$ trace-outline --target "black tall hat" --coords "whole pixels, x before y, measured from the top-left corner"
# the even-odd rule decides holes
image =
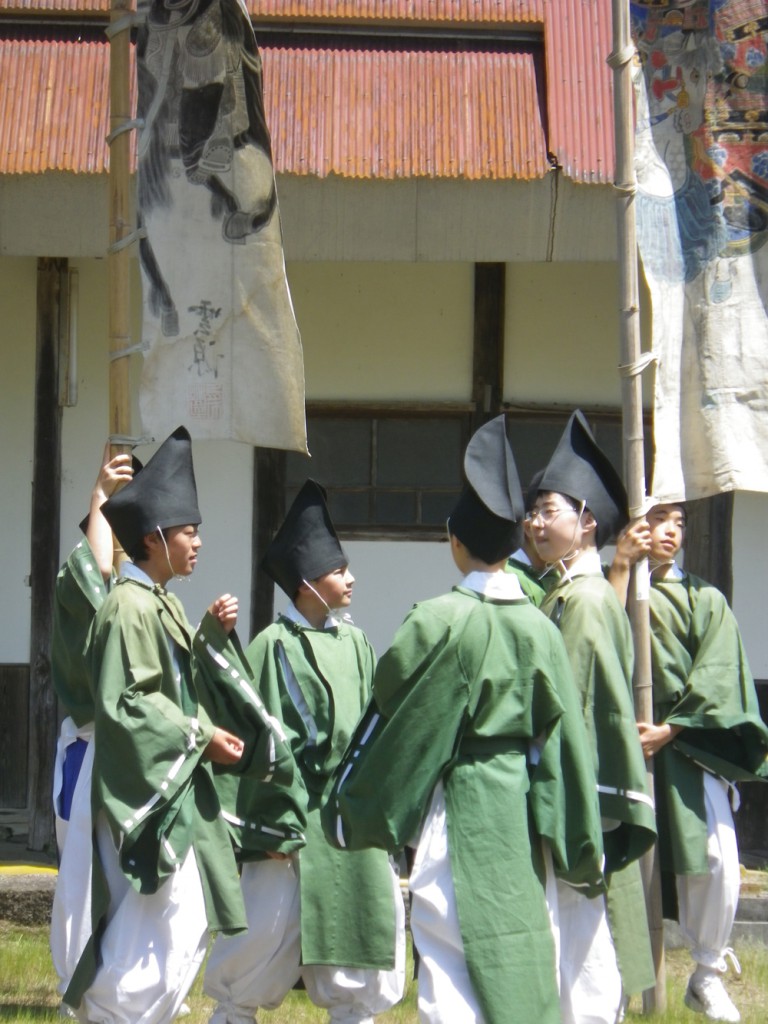
[[[266,551],[260,565],[290,599],[294,598],[303,580],[311,581],[348,564],[349,560],[340,543],[326,505],[326,491],[315,480],[308,479],[296,496],[284,520]]]
[[[597,523],[596,540],[598,549],[613,540],[629,520],[627,494],[618,473],[597,444],[582,412],[577,409],[571,416],[538,485],[539,491],[561,493],[579,502],[585,502],[585,507],[591,511]]]
[[[470,440],[464,458],[465,486],[449,518],[450,531],[477,557],[490,565],[503,559],[519,547],[522,539],[522,524],[525,508],[521,487],[511,447],[507,438],[505,416],[502,414],[479,428]]]
[[[140,473],[101,506],[101,510],[124,549],[129,552],[135,550],[142,538],[156,530],[185,525],[199,525],[202,520],[199,509],[192,457],[190,433],[181,425],[165,440]]]

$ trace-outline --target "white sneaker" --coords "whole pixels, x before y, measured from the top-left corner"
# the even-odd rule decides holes
[[[698,969],[690,978],[684,1000],[686,1005],[695,1012],[704,1013],[709,1020],[731,1022],[735,1024],[741,1020],[740,1014],[728,995],[719,976],[713,971],[702,972]]]

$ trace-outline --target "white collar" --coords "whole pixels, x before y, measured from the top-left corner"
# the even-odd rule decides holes
[[[460,585],[465,588],[488,597],[506,600],[513,600],[525,598],[517,576],[500,570],[495,572],[472,571],[464,577]]]
[[[292,601],[283,613],[283,617],[306,629],[316,629],[298,610]],[[326,619],[323,628],[325,630],[338,628],[341,623],[352,624],[351,616],[347,613],[339,614],[329,614]]]

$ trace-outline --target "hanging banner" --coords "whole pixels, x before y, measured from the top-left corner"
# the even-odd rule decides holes
[[[144,432],[162,439],[182,422],[196,439],[229,438],[259,446],[306,451],[302,349],[286,277],[270,140],[264,116],[261,60],[247,10],[241,0],[154,0],[138,7],[143,18],[137,41],[138,113],[144,123],[138,135],[138,223],[143,235],[139,245],[143,287],[143,369],[139,396]]]
[[[636,146],[638,246],[653,305],[652,329],[654,351],[658,357],[654,407],[655,465],[652,492],[659,498],[695,499],[731,490],[768,491],[768,90],[767,60],[768,16],[764,0],[674,0],[664,4],[632,1],[630,5],[634,37],[640,59],[636,74]]]

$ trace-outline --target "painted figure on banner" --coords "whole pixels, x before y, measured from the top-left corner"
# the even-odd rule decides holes
[[[698,497],[733,489],[768,490],[768,470],[763,437],[749,396],[757,378],[765,388],[768,372],[763,364],[768,345],[765,260],[768,235],[768,80],[767,76],[768,25],[762,0],[680,0],[663,5],[632,0],[631,11],[639,62],[636,72],[636,167],[638,182],[638,241],[654,307],[654,348],[661,360],[656,383],[659,436],[667,436],[663,423],[680,423],[680,454],[660,450],[654,482],[654,492]],[[728,435],[748,439],[737,448],[725,439]]]
[[[256,444],[305,450],[301,345],[286,280],[270,138],[264,111],[261,58],[246,9],[241,0],[152,0],[139,6],[144,16],[137,41],[138,111],[142,123],[138,142],[140,258],[145,290],[143,340],[145,362],[140,399],[144,429],[156,434],[182,414],[196,437],[230,437]],[[247,407],[261,409],[258,424]]]

